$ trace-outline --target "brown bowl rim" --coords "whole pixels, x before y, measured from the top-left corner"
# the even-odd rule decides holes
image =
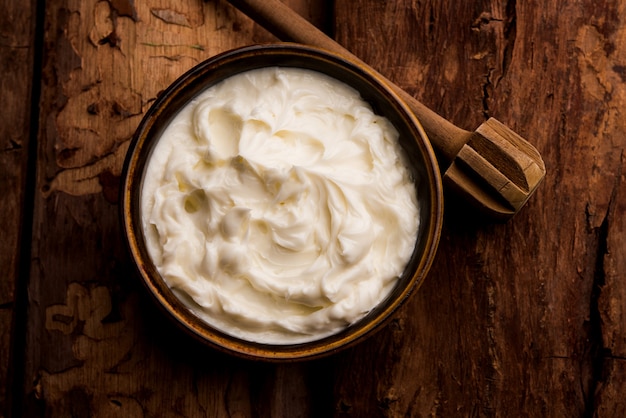
[[[420,287],[433,262],[439,241],[443,219],[443,197],[441,176],[435,154],[421,124],[384,78],[370,68],[328,51],[315,47],[292,43],[277,43],[240,47],[218,54],[195,66],[180,77],[161,93],[144,116],[131,141],[123,168],[120,195],[120,214],[126,246],[143,283],[159,307],[185,331],[197,340],[220,351],[250,359],[274,361],[291,361],[318,358],[351,346],[371,335],[385,324],[412,293]],[[428,177],[426,186],[431,196],[427,209],[430,221],[426,230],[420,231],[422,252],[414,252],[411,263],[417,263],[414,271],[399,290],[395,290],[393,300],[386,300],[373,309],[376,313],[371,320],[365,321],[372,313],[340,332],[325,338],[300,344],[280,345],[262,344],[239,339],[212,327],[195,315],[178,299],[160,276],[151,261],[144,244],[140,211],[138,207],[144,169],[152,145],[157,142],[160,132],[157,123],[167,109],[171,113],[160,126],[166,125],[175,113],[167,106],[177,106],[177,102],[186,103],[202,90],[226,77],[252,68],[246,68],[233,72],[231,67],[270,58],[289,60],[280,64],[259,64],[255,67],[285,66],[300,67],[288,63],[301,62],[315,66],[318,71],[325,72],[316,67],[324,64],[335,70],[346,71],[377,91],[390,104],[394,105],[394,110],[410,129],[415,143],[425,164],[424,169]],[[352,85],[357,81],[343,79],[347,84]],[[205,82],[207,77],[211,79],[210,83]]]

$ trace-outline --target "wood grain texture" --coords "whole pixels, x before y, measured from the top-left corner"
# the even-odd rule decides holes
[[[445,187],[473,206],[485,216],[502,221],[508,220],[522,208],[544,178],[546,169],[540,155],[534,147],[505,125],[493,118],[489,118],[473,132],[461,129],[436,113],[382,75],[376,75],[397,94],[419,121],[438,159]],[[233,5],[278,37],[289,41],[307,44],[333,52],[371,71],[371,67],[299,15],[292,9],[278,0],[229,0]]]
[[[16,303],[16,285],[19,274],[22,225],[26,184],[30,130],[31,94],[31,84],[33,67],[35,18],[35,1],[16,2],[1,0],[0,5],[0,82],[0,95],[4,104],[0,121],[0,267],[2,271],[0,278],[0,416],[7,407],[10,394],[6,384],[10,367],[11,336],[12,320]]]
[[[503,225],[483,224],[468,216],[462,202],[449,200],[440,249],[427,281],[389,325],[360,345],[324,359],[294,364],[269,364],[240,360],[206,349],[183,335],[155,308],[142,289],[122,243],[117,200],[121,164],[131,136],[145,110],[171,81],[204,58],[236,46],[275,39],[221,0],[175,2],[163,0],[64,0],[46,2],[39,122],[37,127],[37,178],[32,219],[32,254],[28,292],[23,365],[24,388],[14,394],[14,416],[81,417],[203,416],[472,417],[614,417],[626,415],[626,280],[625,234],[626,184],[624,171],[626,139],[626,6],[611,1],[538,1],[336,0],[334,4],[305,0],[288,0],[288,4],[331,32],[339,42],[437,112],[464,129],[473,130],[492,115],[532,142],[540,150],[550,174],[518,216]],[[15,98],[9,110],[16,125],[3,123],[2,171],[17,177],[2,176],[3,205],[14,217],[22,195],[29,106]],[[19,31],[2,31],[2,71],[17,78],[2,78],[2,92],[29,94],[30,6],[14,4],[25,20],[9,19]],[[5,218],[1,221],[11,239],[2,248],[2,261],[15,271],[19,228]],[[2,279],[2,312],[10,315],[14,281]],[[7,335],[2,321],[3,351]]]
[[[237,368],[245,370],[243,365],[234,365],[213,353],[200,354],[190,363],[186,339],[170,353],[166,347],[171,340],[182,339],[178,333],[167,332],[159,313],[142,304],[135,277],[121,239],[117,208],[119,176],[128,143],[141,117],[162,89],[202,59],[236,46],[271,40],[270,36],[222,2],[189,1],[174,4],[166,1],[139,2],[111,1],[53,1],[46,5],[42,90],[38,148],[38,175],[33,222],[32,253],[24,369],[25,385],[19,412],[26,416],[122,416],[225,415],[230,410],[247,412],[251,407],[249,398],[239,399],[249,393],[245,376],[238,378]],[[234,401],[224,404],[220,401],[231,396]]]
[[[503,226],[476,226],[450,203],[446,209],[456,213],[449,216],[436,264],[426,284],[398,319],[406,326],[394,342],[398,348],[390,353],[401,372],[385,374],[386,393],[396,393],[391,414],[422,416],[622,416],[625,408],[619,394],[624,388],[623,338],[624,334],[624,280],[623,170],[626,120],[622,114],[624,95],[624,7],[610,2],[517,2],[513,1],[447,2],[377,2],[364,0],[337,2],[337,40],[435,110],[469,130],[491,115],[497,117],[537,146],[544,157],[549,173],[538,193],[515,219]],[[356,415],[379,404],[381,397],[359,397],[354,393],[349,401]],[[358,26],[349,17],[356,12],[360,15]],[[412,350],[406,350],[409,341],[416,342]],[[346,371],[345,382],[354,376]]]

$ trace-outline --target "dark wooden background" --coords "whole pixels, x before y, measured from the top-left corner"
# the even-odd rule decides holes
[[[438,254],[426,283],[386,328],[356,347],[324,359],[294,364],[267,364],[235,359],[196,345],[167,322],[144,295],[123,246],[117,214],[118,183],[122,162],[133,130],[158,93],[183,72],[211,55],[237,46],[276,40],[222,0],[90,0],[24,1],[0,0],[0,163],[0,379],[0,403],[5,416],[23,417],[218,417],[376,416],[393,417],[626,417],[626,174],[626,2],[603,0],[385,0],[288,0],[290,5],[430,107],[463,128],[472,130],[492,115],[533,143],[543,155],[549,174],[523,211],[505,225],[476,222],[459,203],[449,204]]]

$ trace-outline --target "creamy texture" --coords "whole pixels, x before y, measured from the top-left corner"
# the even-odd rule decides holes
[[[223,332],[248,340],[271,344],[289,344],[314,340],[333,334],[363,317],[391,292],[412,253],[419,224],[415,186],[404,164],[396,130],[388,120],[375,114],[354,89],[322,74],[302,69],[266,68],[233,76],[201,93],[178,113],[159,139],[146,170],[142,192],[142,219],[149,254],[165,281],[196,315]]]

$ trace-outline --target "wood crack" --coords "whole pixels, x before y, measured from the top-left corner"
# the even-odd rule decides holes
[[[22,144],[17,141],[13,139],[9,139],[8,142],[7,146],[3,149],[0,151],[8,153],[11,152],[20,151],[23,149]]]
[[[486,121],[491,117],[491,113],[489,107],[489,101],[490,97],[489,91],[493,86],[492,80],[491,80],[494,68],[490,68],[485,76],[484,75],[485,81],[482,86],[482,112]]]
[[[517,21],[516,0],[509,0],[506,5],[506,19],[504,29],[505,46],[504,47],[502,61],[502,72],[498,81],[506,76],[511,62],[516,39],[517,29]]]
[[[8,301],[10,302],[1,303],[0,306],[0,310],[12,310],[14,307],[14,302],[12,301]]]
[[[603,267],[603,263],[604,257],[607,253],[608,221],[608,217],[606,215],[597,231],[597,244],[596,265],[595,269],[590,302],[589,324],[588,337],[588,359],[590,370],[589,375],[580,377],[588,380],[587,386],[583,380],[581,384],[585,398],[585,417],[593,417],[595,408],[595,393],[602,376],[602,371],[604,368],[604,353],[605,349],[602,336],[602,321],[599,306],[599,299],[601,294],[602,288],[605,284],[605,275]]]
[[[503,25],[503,41],[504,45],[502,49],[498,48],[499,62],[493,66],[489,67],[485,76],[485,81],[482,86],[482,111],[485,121],[491,117],[491,112],[489,106],[489,100],[491,99],[490,90],[496,88],[501,80],[505,77],[512,62],[517,32],[517,15],[516,0],[511,0],[506,2],[505,11],[505,16],[503,19],[495,18],[491,13],[485,12],[479,16],[472,25],[473,30],[480,31],[483,27],[496,22]],[[499,66],[501,68],[494,68]]]
[[[24,145],[26,154],[26,168],[23,186],[24,190],[22,204],[22,220],[19,230],[19,234],[22,238],[18,243],[19,247],[17,251],[17,272],[15,278],[15,289],[9,360],[10,367],[6,386],[10,394],[6,398],[6,406],[2,412],[9,416],[19,417],[24,415],[25,405],[21,396],[29,386],[25,374],[26,354],[24,349],[27,339],[28,307],[30,303],[38,303],[30,299],[29,288],[31,277],[31,271],[36,268],[38,260],[33,251],[34,222],[35,214],[34,206],[37,181],[38,157],[38,136],[40,124],[40,101],[42,94],[41,90],[43,76],[44,46],[45,30],[44,26],[46,7],[44,2],[35,2],[33,12],[31,56],[32,62],[30,80],[31,91],[29,96],[30,106],[29,112],[30,128],[26,133],[28,140]]]
[[[595,264],[594,276],[590,301],[588,341],[588,347],[590,372],[588,376],[583,375],[582,379],[588,379],[587,391],[582,390],[585,395],[585,417],[593,417],[596,409],[596,392],[601,382],[605,380],[605,360],[614,358],[610,348],[605,346],[604,339],[602,315],[599,302],[603,288],[606,282],[605,257],[610,254],[608,245],[610,226],[615,210],[615,203],[622,173],[622,164],[617,172],[606,212],[601,224],[596,230],[597,240],[597,250]],[[623,161],[624,154],[623,149],[619,160]]]

